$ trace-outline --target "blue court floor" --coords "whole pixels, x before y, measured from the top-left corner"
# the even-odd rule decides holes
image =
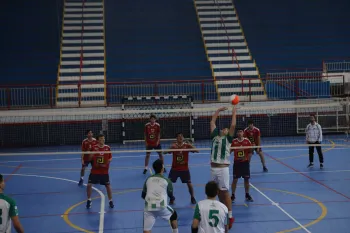
[[[27,233],[53,233],[92,232],[137,233],[142,232],[144,202],[141,198],[141,189],[146,178],[150,173],[143,175],[144,154],[136,152],[114,155],[110,173],[115,205],[113,210],[109,210],[107,195],[103,186],[95,186],[93,194],[94,199],[91,210],[85,209],[86,195],[86,186],[80,188],[77,184],[80,174],[80,162],[78,154],[66,154],[48,155],[44,153],[36,155],[27,155],[13,154],[9,156],[0,155],[0,173],[4,174],[6,179],[6,193],[16,200],[19,209],[20,219]],[[345,140],[339,140],[334,146],[323,149],[325,158],[324,169],[319,168],[317,152],[315,155],[315,166],[311,169],[306,168],[308,161],[307,147],[283,148],[285,147],[264,149],[267,165],[269,169],[269,173],[263,173],[261,164],[258,156],[254,154],[251,165],[252,184],[250,193],[254,199],[254,203],[245,203],[244,196],[243,182],[239,181],[240,185],[236,192],[236,202],[233,206],[233,212],[236,222],[230,232],[259,233],[286,232],[348,233],[350,228],[350,144]],[[205,183],[210,180],[209,151],[193,154],[190,158],[192,180],[197,201],[205,199],[204,188]],[[176,199],[174,207],[177,211],[179,216],[179,233],[191,233],[190,227],[194,210],[194,206],[190,204],[190,199],[186,185],[177,182],[174,186]],[[169,223],[159,219],[152,232],[157,233],[171,232]],[[171,157],[166,156],[165,161],[170,171]],[[73,147],[60,147],[55,150],[69,150]],[[152,153],[151,162],[157,158],[156,154]],[[89,169],[85,175],[85,182],[88,177]],[[20,150],[10,150],[15,152]]]

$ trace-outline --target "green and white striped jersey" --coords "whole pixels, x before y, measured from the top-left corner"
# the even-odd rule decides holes
[[[212,143],[211,156],[211,162],[219,164],[230,164],[230,150],[231,144],[234,138],[228,135],[226,136],[220,136],[220,134],[219,129],[215,128],[213,132],[211,134]]]
[[[214,200],[207,199],[201,201],[197,203],[194,214],[194,218],[200,221],[198,229],[198,233],[225,233],[225,226],[229,224],[228,209],[225,205],[218,201]]]
[[[169,195],[173,193],[173,186],[171,181],[160,174],[156,174],[147,178],[147,180],[146,180],[143,188],[143,192],[146,193],[145,200],[145,210],[148,211],[158,211],[163,209],[167,207],[168,205],[168,195]]]
[[[11,218],[15,216],[18,216],[18,210],[15,201],[9,197],[1,193],[0,194],[0,233],[11,233]]]

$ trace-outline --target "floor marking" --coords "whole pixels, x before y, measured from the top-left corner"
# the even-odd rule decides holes
[[[10,180],[15,173],[17,173],[17,172],[22,166],[22,164],[19,164],[11,173],[11,174],[6,177],[4,181],[6,182]]]
[[[350,200],[350,197],[334,189],[319,181],[309,176],[302,172],[301,172],[293,167],[283,162],[276,158],[275,158],[267,153],[264,154],[266,155],[277,162],[278,162],[286,167],[303,176],[320,185],[324,187],[329,190],[330,190],[339,195],[349,200]],[[324,150],[324,153],[331,150],[333,148],[328,149]],[[333,145],[335,145],[333,141],[331,141]]]
[[[321,207],[322,211],[321,215],[315,220],[311,222],[304,225],[304,227],[308,227],[315,224],[319,222],[325,217],[327,213],[327,209],[322,203],[315,199],[302,194],[287,191],[275,189],[266,188],[262,188],[260,189],[273,191],[277,192],[281,192],[292,195],[300,196],[300,197],[308,199],[317,204]],[[77,214],[81,214],[80,213],[76,213],[72,214],[70,212],[76,207],[86,202],[83,201],[74,205],[74,208],[69,207],[70,211],[65,211],[65,216]],[[134,212],[141,212],[145,210],[141,209],[136,209],[134,210],[122,210],[112,211],[115,212],[121,213]],[[136,191],[140,191],[143,189],[130,189],[123,192],[115,192],[112,194],[124,194]],[[303,228],[301,227],[297,227],[299,228],[296,228],[285,230],[276,233],[285,233],[295,231]],[[177,209],[193,209],[196,207],[194,206],[188,206],[184,207],[177,207]],[[249,206],[245,203],[243,204],[236,204],[234,205],[235,207],[240,206],[244,206],[249,208]],[[71,223],[69,219],[67,218],[70,223],[69,225],[73,225],[75,224]],[[239,188],[243,188],[243,186],[238,186]],[[96,199],[100,197],[96,197],[95,199]],[[251,204],[249,205],[253,205],[255,204]],[[269,205],[272,206],[272,204]],[[280,203],[283,204],[285,203]],[[116,230],[118,229],[113,229]]]
[[[105,200],[105,195],[98,189],[94,187],[91,188],[96,191],[100,196],[101,200],[100,216],[99,223],[99,229],[98,233],[103,233],[104,231],[104,218]],[[65,181],[73,183],[78,184],[78,182],[68,179],[56,177],[44,176],[38,175],[20,174],[11,174],[14,176],[34,177],[39,178],[44,178],[58,180]],[[74,228],[78,230],[82,230],[80,229],[78,229],[72,226]],[[2,174],[5,175],[10,175],[8,174]],[[86,186],[85,183],[84,186]]]
[[[153,174],[153,172],[151,168],[149,168],[149,171],[152,176]]]
[[[321,214],[318,218],[311,222],[305,225],[304,226],[304,227],[308,227],[317,223],[324,219],[326,216],[328,211],[325,205],[321,202],[315,199],[305,195],[298,193],[291,192],[282,190],[266,188],[260,188],[263,190],[267,190],[276,191],[288,194],[299,196],[310,200],[315,203],[319,205],[321,209]],[[284,230],[276,233],[286,233],[294,231],[299,230],[302,228],[300,227],[296,227],[298,228],[288,229],[290,230]]]
[[[279,209],[286,215],[291,219],[298,225],[299,225],[299,227],[308,233],[311,233],[311,231],[310,231],[292,216],[286,211],[277,203],[275,202],[266,195],[252,184],[251,182],[250,185],[250,186],[263,196],[269,201],[271,202],[271,204],[275,206]]]

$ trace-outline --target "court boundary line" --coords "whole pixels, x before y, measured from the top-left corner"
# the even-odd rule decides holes
[[[275,202],[265,194],[257,188],[251,183],[250,182],[250,186],[264,197],[274,206],[275,206],[291,219],[300,227],[305,231],[308,233],[312,233],[308,229],[297,220],[285,210],[277,203]]]
[[[13,175],[17,173],[18,171],[22,166],[22,164],[20,164],[8,175],[7,176],[4,180],[6,182],[7,182],[11,179]]]
[[[105,196],[102,192],[102,191],[94,187],[91,188],[94,190],[100,195],[101,199],[100,214],[99,229],[98,233],[103,233],[104,231],[104,224],[105,206]],[[78,184],[78,182],[69,179],[57,177],[45,176],[38,175],[22,174],[11,174],[14,176],[32,177],[41,178],[51,179],[55,180],[59,180],[68,182]],[[10,175],[8,174],[2,174],[5,175]],[[77,228],[72,227],[75,229]],[[86,184],[83,185],[86,186]]]

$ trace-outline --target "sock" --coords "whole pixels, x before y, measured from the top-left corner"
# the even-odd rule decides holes
[[[148,170],[148,166],[145,166],[145,169]]]
[[[87,199],[90,201],[93,199],[89,198]]]
[[[179,229],[172,229],[172,233],[179,233],[178,230]]]
[[[228,211],[229,218],[232,218],[232,211]]]
[[[83,178],[85,177],[81,177],[81,180],[85,179]]]
[[[113,201],[114,200],[110,199],[109,202]]]

